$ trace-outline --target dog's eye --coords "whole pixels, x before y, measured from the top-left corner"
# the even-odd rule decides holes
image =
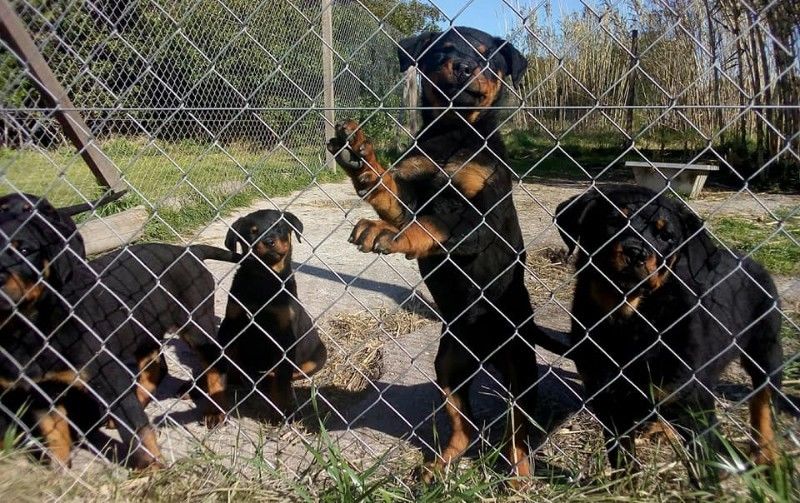
[[[23,246],[18,249],[18,250],[22,255],[26,256],[30,255],[31,251],[30,249],[24,246]]]

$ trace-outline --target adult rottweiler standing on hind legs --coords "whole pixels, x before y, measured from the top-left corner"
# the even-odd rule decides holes
[[[444,319],[439,349],[435,361],[437,382],[445,396],[445,406],[453,431],[441,454],[422,475],[426,482],[471,446],[475,432],[468,397],[469,385],[484,363],[491,363],[500,371],[515,402],[508,436],[507,457],[520,477],[530,474],[527,444],[528,423],[534,405],[537,376],[534,342],[547,341],[533,321],[533,310],[523,281],[525,254],[521,230],[512,198],[512,180],[494,106],[500,100],[506,75],[516,84],[528,64],[521,53],[506,41],[472,28],[453,28],[444,33],[432,32],[402,40],[398,49],[401,71],[416,63],[422,74],[423,126],[415,144],[389,171],[379,164],[371,143],[353,120],[337,127],[336,135],[327,146],[351,178],[356,191],[376,210],[381,220],[360,220],[349,238],[362,252],[399,253],[418,260],[420,271]]]

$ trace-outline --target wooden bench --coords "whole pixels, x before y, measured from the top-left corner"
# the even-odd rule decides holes
[[[632,168],[636,184],[658,191],[662,190],[669,182],[671,188],[679,193],[687,194],[690,199],[698,197],[704,185],[709,173],[719,170],[718,166],[707,164],[693,164],[662,162],[626,161],[624,166]]]

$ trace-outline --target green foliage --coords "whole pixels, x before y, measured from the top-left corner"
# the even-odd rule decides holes
[[[437,21],[443,20],[443,16],[440,10],[430,3],[417,0],[410,0],[399,2],[392,0],[363,0],[362,3],[372,14],[381,19],[394,28],[398,34],[406,36],[426,30],[437,30]]]
[[[213,1],[178,0],[155,7],[145,1],[128,4],[113,0],[76,4],[67,0],[32,1],[34,9],[21,12],[53,70],[77,106],[85,110],[87,121],[97,134],[146,134],[167,140],[195,139],[203,143],[246,141],[262,149],[281,142],[291,147],[320,141],[322,94],[322,49],[319,2],[271,2],[267,5],[247,0]],[[374,16],[356,2],[335,2],[334,7],[335,94],[337,107],[400,106],[394,87],[400,78],[395,39],[435,25],[440,12],[429,4],[416,0],[403,1],[373,0],[366,3]],[[6,91],[3,105],[20,107],[28,95],[36,96],[11,54],[0,55],[0,83]]]

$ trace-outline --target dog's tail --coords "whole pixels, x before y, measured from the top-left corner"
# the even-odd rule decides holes
[[[95,200],[87,203],[83,203],[65,207],[57,208],[58,213],[65,216],[72,216],[99,208],[103,206],[119,199],[128,192],[125,190],[114,192],[110,192]]]
[[[232,262],[239,262],[243,258],[241,254],[217,247],[203,244],[196,244],[188,247],[189,251],[200,260],[214,260]]]

